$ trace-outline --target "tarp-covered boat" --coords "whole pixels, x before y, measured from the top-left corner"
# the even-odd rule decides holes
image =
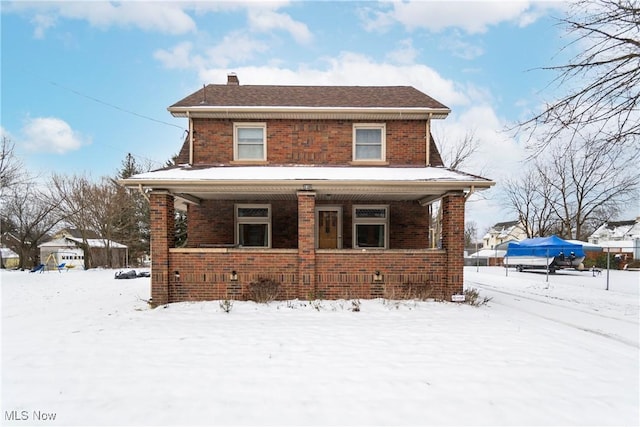
[[[539,237],[527,239],[517,242],[509,242],[504,259],[504,263],[505,267],[516,267],[520,272],[524,269],[547,269],[551,272],[564,268],[580,268],[585,256],[582,245],[570,242],[562,239],[554,235],[547,237]]]

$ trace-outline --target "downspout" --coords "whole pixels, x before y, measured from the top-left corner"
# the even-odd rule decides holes
[[[465,196],[465,203],[471,195],[475,192],[475,186],[472,185],[470,188],[470,190]]]
[[[430,166],[430,123],[432,115],[430,112],[427,120],[426,123],[426,166]]]
[[[189,110],[187,110],[186,114],[187,114],[189,130],[189,165],[193,165],[193,126],[192,119],[190,116]]]

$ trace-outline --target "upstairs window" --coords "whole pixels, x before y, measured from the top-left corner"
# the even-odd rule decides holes
[[[262,205],[245,204],[235,205],[236,227],[236,244],[241,247],[263,247],[267,248],[271,247],[271,205],[268,204]]]
[[[262,161],[266,160],[266,123],[234,123],[234,160],[240,161],[244,160],[253,161]]]
[[[373,248],[384,249],[388,247],[388,233],[389,223],[388,206],[384,205],[354,205],[353,222],[354,248]]]
[[[353,157],[354,161],[385,161],[385,142],[386,128],[384,124],[354,124],[353,129]]]

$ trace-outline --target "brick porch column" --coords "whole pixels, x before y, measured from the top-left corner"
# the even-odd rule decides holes
[[[307,298],[309,292],[314,292],[316,283],[315,276],[315,192],[311,191],[297,191],[298,209],[298,298]]]
[[[170,302],[169,287],[170,274],[169,269],[169,248],[174,247],[175,234],[174,198],[168,192],[159,192],[155,191],[150,194],[150,220],[151,228],[150,237],[151,259],[151,296],[154,305],[161,305]]]
[[[444,298],[450,301],[451,295],[463,292],[464,243],[464,219],[465,201],[464,192],[448,194],[442,200],[442,244],[447,254],[447,263],[446,286]]]

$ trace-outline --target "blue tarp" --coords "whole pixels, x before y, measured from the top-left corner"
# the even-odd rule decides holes
[[[572,251],[577,258],[585,256],[582,245],[569,242],[554,235],[547,237],[539,237],[527,239],[517,242],[509,242],[505,257],[514,256],[556,257],[562,252],[565,256],[569,256]]]

